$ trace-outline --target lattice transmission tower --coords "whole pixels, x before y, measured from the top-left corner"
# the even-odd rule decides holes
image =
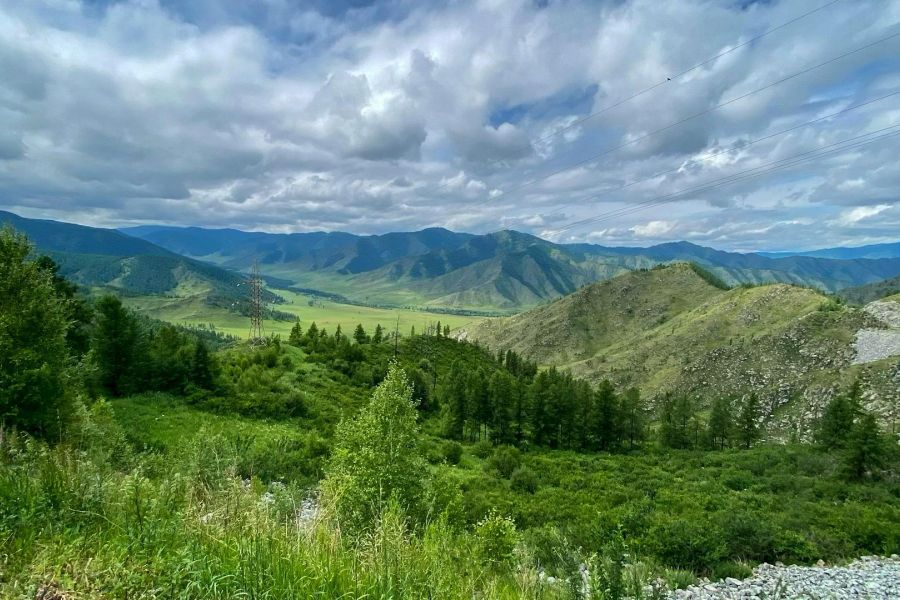
[[[259,271],[258,264],[255,260],[249,281],[250,297],[250,319],[251,323],[249,339],[252,346],[264,343],[263,317],[265,308],[264,307],[262,293],[263,283]]]

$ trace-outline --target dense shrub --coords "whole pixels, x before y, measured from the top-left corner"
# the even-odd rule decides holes
[[[521,464],[521,454],[517,448],[504,446],[496,448],[485,464],[485,468],[491,472],[502,478],[509,479],[512,474]]]
[[[516,491],[532,494],[536,492],[539,486],[537,475],[529,467],[520,467],[513,472],[510,478],[511,488]]]

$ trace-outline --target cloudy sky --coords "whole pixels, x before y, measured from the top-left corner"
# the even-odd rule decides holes
[[[340,0],[3,0],[0,4],[0,207],[23,215],[105,226],[157,223],[279,231],[339,230],[374,233],[438,226],[479,233],[511,227],[558,240],[640,245],[682,239],[726,249],[796,249],[900,240],[900,134],[900,80],[900,0],[651,0],[496,0],[439,2]],[[824,5],[820,9],[759,39],[755,37]]]

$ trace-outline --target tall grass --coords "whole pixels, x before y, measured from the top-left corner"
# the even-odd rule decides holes
[[[109,439],[94,437],[52,447],[15,434],[4,441],[0,467],[0,597],[34,597],[36,589],[50,582],[81,597],[176,598],[486,598],[562,598],[565,590],[541,582],[532,568],[520,566],[499,571],[483,569],[471,535],[440,520],[428,523],[421,531],[411,532],[400,508],[389,506],[363,538],[347,539],[325,509],[309,522],[298,517],[305,491],[296,487],[243,480],[234,474],[238,456],[228,456],[214,440],[197,440],[182,461],[153,455],[113,459]]]

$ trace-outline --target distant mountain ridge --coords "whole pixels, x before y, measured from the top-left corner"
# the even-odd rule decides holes
[[[142,239],[128,235],[116,230],[91,227],[48,220],[24,218],[9,212],[0,211],[0,226],[7,224],[28,236],[38,252],[50,256],[59,264],[61,274],[87,289],[106,288],[127,295],[164,295],[178,297],[203,296],[207,303],[230,308],[239,312],[247,301],[246,278],[239,274],[208,263],[191,259]],[[267,293],[269,301],[278,300],[274,294]]]
[[[526,233],[507,230],[481,235],[452,232],[438,227],[415,232],[363,236],[338,232],[280,234],[155,226],[121,230],[177,253],[244,271],[257,259],[264,273],[292,282],[298,287],[338,293],[357,301],[404,305],[408,304],[481,309],[520,310],[570,293],[591,282],[607,279],[627,271],[675,261],[690,261],[701,265],[729,284],[788,283],[834,292],[844,288],[877,282],[900,274],[900,257],[838,259],[809,256],[782,256],[773,258],[757,253],[744,254],[717,250],[685,242],[672,242],[649,247],[610,247],[591,244],[557,244]]]
[[[802,256],[839,259],[855,259],[866,258],[870,259],[883,258],[900,258],[900,242],[850,247],[840,247],[819,249],[810,251],[802,251],[792,252],[788,251],[774,252],[759,252],[760,255],[772,258],[779,258],[789,256]]]

